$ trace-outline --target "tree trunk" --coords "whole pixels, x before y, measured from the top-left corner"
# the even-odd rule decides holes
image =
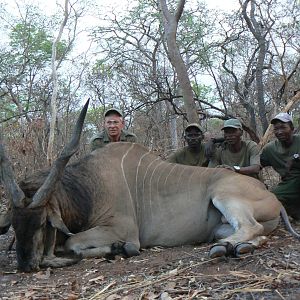
[[[188,74],[187,68],[185,65],[177,44],[176,41],[177,28],[179,20],[182,14],[185,3],[185,0],[179,0],[179,2],[175,14],[171,14],[168,9],[166,2],[166,0],[160,0],[161,11],[161,15],[163,20],[164,31],[167,44],[167,54],[170,62],[174,68],[177,74],[179,83],[182,90],[184,104],[187,116],[187,120],[191,123],[194,122],[199,123],[199,118],[197,112],[196,105],[194,101],[193,92],[192,88]]]
[[[65,0],[64,13],[64,18],[61,24],[57,38],[53,41],[52,48],[52,56],[51,61],[52,71],[53,91],[51,99],[51,114],[50,129],[48,145],[47,152],[47,157],[48,165],[51,166],[54,158],[53,155],[53,148],[54,142],[55,128],[57,116],[57,102],[56,104],[58,89],[57,71],[56,60],[56,51],[57,45],[60,40],[65,26],[67,22],[69,16],[68,7],[68,0]]]
[[[266,115],[264,96],[263,75],[264,63],[267,51],[267,45],[266,36],[267,30],[263,27],[262,23],[258,22],[256,19],[256,14],[255,9],[256,3],[252,0],[246,0],[243,4],[241,0],[240,1],[242,8],[242,15],[246,22],[249,29],[258,43],[258,56],[256,66],[256,91],[257,95],[258,111],[264,133],[268,127],[268,121]],[[250,11],[250,18],[247,12],[247,9],[249,2],[251,6]]]

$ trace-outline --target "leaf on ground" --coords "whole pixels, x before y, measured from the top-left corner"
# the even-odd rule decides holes
[[[101,281],[105,280],[104,279],[104,276],[100,275],[100,276],[93,278],[89,279],[90,284],[91,283],[95,283]]]
[[[178,269],[177,268],[169,271],[169,275],[173,275],[171,276],[176,275],[178,274]]]
[[[167,292],[163,292],[160,296],[160,298],[158,299],[163,300],[172,300],[173,299]]]
[[[109,296],[105,299],[108,300],[112,300],[121,299],[122,297],[121,296],[116,294],[113,294]]]
[[[33,275],[36,279],[38,279],[42,280],[49,279],[51,274],[51,270],[49,268],[45,271],[40,271],[37,273]]]
[[[154,300],[159,298],[159,294],[152,292],[147,292],[143,294],[141,298],[141,300]]]
[[[169,283],[168,281],[164,287],[166,290],[170,290],[175,289],[176,285],[176,282],[173,281],[169,281]]]
[[[68,296],[67,300],[75,300],[79,299],[79,296],[75,294],[71,293],[68,295]]]

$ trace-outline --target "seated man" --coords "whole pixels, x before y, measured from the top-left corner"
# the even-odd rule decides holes
[[[170,156],[167,160],[169,162],[181,164],[186,165],[197,166],[201,166],[205,167],[208,165],[208,161],[205,155],[205,150],[204,146],[202,142],[204,137],[200,125],[197,123],[191,123],[185,128],[184,135],[185,141],[187,142],[187,146],[183,147],[183,148],[178,150]]]
[[[288,214],[297,220],[300,220],[300,161],[299,157],[300,151],[300,135],[294,134],[294,127],[291,116],[286,113],[280,113],[271,120],[271,124],[273,124],[275,137],[278,139],[268,143],[262,150],[260,163],[262,167],[268,166],[272,166],[275,171],[281,176],[281,181],[272,191],[286,208]]]
[[[106,145],[111,142],[133,142],[131,143],[137,142],[137,138],[135,134],[129,132],[124,130],[125,123],[122,112],[116,108],[110,108],[105,112],[104,117],[104,130],[92,137],[90,144],[92,151],[98,148],[104,147]]]
[[[253,141],[249,140],[242,140],[243,131],[242,129],[242,125],[239,120],[235,119],[230,119],[225,121],[222,129],[224,133],[224,142],[218,147],[216,147],[214,152],[210,160],[208,167],[224,167],[229,168],[239,173],[257,178],[260,170],[260,165],[259,148],[257,144]]]

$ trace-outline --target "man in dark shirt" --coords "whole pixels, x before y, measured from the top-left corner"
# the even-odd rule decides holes
[[[230,168],[236,172],[245,175],[251,176],[257,178],[260,170],[260,164],[259,147],[254,141],[250,140],[242,140],[243,131],[241,122],[237,119],[230,119],[225,121],[222,129],[224,133],[224,141],[216,148],[211,157],[208,167],[225,167]]]
[[[280,113],[271,120],[271,124],[273,124],[274,132],[275,136],[277,139],[268,143],[262,150],[260,161],[262,167],[271,166],[281,177],[281,181],[272,191],[282,203],[285,207],[289,215],[295,219],[300,221],[300,161],[299,157],[300,151],[300,135],[294,133],[294,127],[292,117],[286,113]]]
[[[177,163],[185,165],[198,166],[206,167],[208,165],[208,161],[205,155],[205,150],[203,142],[204,136],[200,126],[198,123],[190,123],[185,129],[184,133],[184,137],[188,145],[178,150],[170,156],[167,160],[168,162]]]

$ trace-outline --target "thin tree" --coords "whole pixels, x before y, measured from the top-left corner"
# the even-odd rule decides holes
[[[53,90],[51,98],[51,114],[50,129],[48,146],[47,151],[47,159],[49,166],[52,165],[53,157],[53,147],[54,141],[55,129],[57,114],[57,100],[58,86],[57,67],[56,63],[57,51],[57,46],[61,38],[64,28],[66,25],[69,17],[68,4],[69,0],[65,0],[64,7],[64,17],[60,26],[58,35],[57,36],[54,40],[52,46],[52,55],[51,62],[52,72]]]
[[[160,0],[161,16],[163,20],[164,33],[167,45],[166,49],[169,60],[176,72],[178,77],[179,84],[182,90],[184,105],[186,110],[187,118],[188,122],[199,122],[196,105],[194,100],[194,96],[187,69],[183,59],[176,41],[176,37],[178,25],[178,23],[183,12],[186,0],[179,0],[176,11],[173,15],[169,10],[165,0]]]
[[[259,115],[262,125],[264,133],[268,127],[268,122],[266,114],[264,96],[263,72],[264,68],[264,64],[266,56],[268,49],[268,43],[266,39],[266,36],[270,30],[274,23],[273,19],[266,29],[266,23],[257,20],[257,16],[256,9],[259,10],[255,1],[251,0],[246,0],[243,2],[240,0],[240,3],[242,7],[242,15],[245,20],[248,27],[250,31],[254,37],[257,41],[258,47],[258,52],[255,77],[256,77],[256,88],[258,111]],[[250,4],[250,9],[249,13],[247,12],[248,4]],[[267,4],[270,5],[270,3]]]

